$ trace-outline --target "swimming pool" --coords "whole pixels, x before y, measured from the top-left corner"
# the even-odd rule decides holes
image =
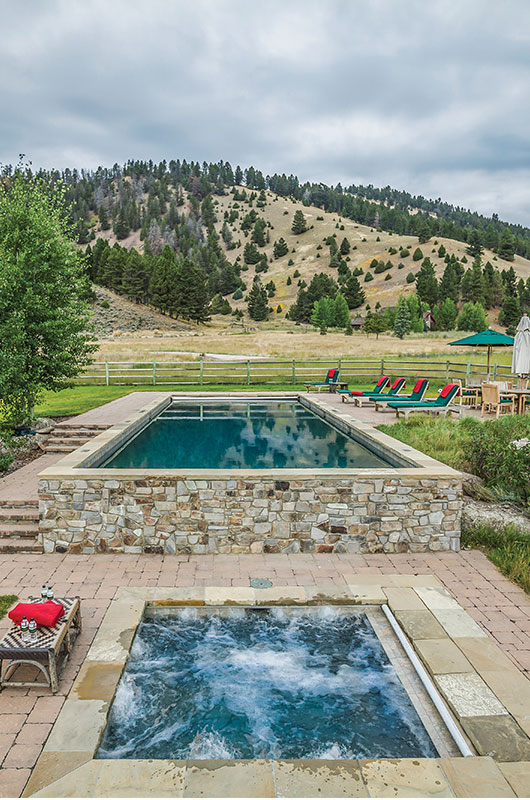
[[[438,753],[364,611],[347,608],[282,608],[190,608],[171,613],[163,609],[149,610],[140,625],[113,703],[97,758],[184,759],[247,759],[264,758],[345,759],[384,757],[436,757]]]
[[[266,401],[242,399],[225,402],[214,401],[198,402],[194,400],[173,402],[116,453],[102,463],[101,467],[118,469],[133,468],[239,469],[368,468],[388,468],[393,466],[388,460],[346,434],[299,402]]]

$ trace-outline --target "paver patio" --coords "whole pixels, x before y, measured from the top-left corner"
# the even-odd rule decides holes
[[[464,551],[460,553],[373,555],[335,555],[331,554],[178,556],[128,555],[71,556],[65,555],[31,555],[0,557],[0,584],[2,593],[14,593],[23,598],[39,592],[43,583],[53,585],[57,595],[79,595],[82,599],[83,631],[76,643],[72,658],[61,675],[58,696],[53,696],[45,689],[7,689],[0,693],[0,796],[17,796],[22,792],[45,741],[112,598],[119,586],[248,586],[252,578],[267,577],[277,586],[301,586],[322,585],[341,587],[347,584],[346,576],[357,575],[356,581],[362,582],[362,575],[393,574],[434,574],[487,633],[497,642],[518,669],[528,674],[530,670],[530,597],[508,580],[479,551]],[[1,633],[9,626],[5,617],[0,623]]]

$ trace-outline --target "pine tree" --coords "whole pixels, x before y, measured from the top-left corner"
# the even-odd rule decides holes
[[[454,303],[458,302],[459,294],[459,282],[453,262],[449,261],[446,265],[440,282],[438,295],[441,303],[449,297]]]
[[[146,281],[146,274],[142,256],[134,248],[129,251],[124,267],[122,277],[122,291],[128,298],[138,303],[145,299]]]
[[[347,238],[345,236],[341,243],[340,248],[340,253],[343,255],[348,255],[350,252],[351,246]]]
[[[265,231],[266,227],[266,221],[262,218],[258,218],[255,223],[251,239],[258,247],[264,247],[266,243]]]
[[[252,287],[248,295],[248,312],[250,317],[257,321],[265,320],[270,310],[267,301],[267,293],[263,287],[259,276],[255,276]]]
[[[462,280],[461,287],[463,300],[467,302],[478,302],[484,305],[484,280],[481,267],[480,256],[477,256],[474,261],[472,267],[466,271]]]
[[[431,237],[431,232],[429,223],[425,218],[421,223],[418,230],[418,240],[420,244],[425,243],[429,241]]]
[[[506,294],[499,316],[499,321],[506,328],[507,332],[514,332],[521,316],[521,308],[519,298],[511,294]]]
[[[433,311],[433,315],[436,321],[436,327],[438,330],[445,331],[454,330],[458,313],[456,305],[450,297],[447,297],[440,306],[436,306]]]
[[[419,247],[414,251],[413,256],[413,261],[419,261],[424,258],[423,257],[423,253],[422,251]]]
[[[405,335],[409,333],[411,328],[411,321],[409,308],[403,296],[400,296],[398,303],[394,326],[394,333],[398,338],[403,339]]]
[[[470,234],[468,240],[467,253],[475,257],[480,257],[483,252],[483,248],[480,234],[478,230],[473,229]]]
[[[202,269],[196,266],[187,258],[178,267],[177,281],[179,312],[179,316],[200,323],[207,322],[210,318],[210,306],[208,296],[206,277]]]
[[[415,277],[416,285],[416,289],[419,299],[427,304],[431,310],[436,303],[438,296],[438,283],[433,265],[428,257],[423,260],[422,265]]]
[[[289,248],[286,242],[283,237],[279,237],[281,238],[276,242],[275,240],[273,247],[273,253],[275,259],[281,258],[289,252]]]
[[[260,261],[260,254],[255,244],[248,242],[245,246],[243,255],[244,263],[249,265],[256,264]]]
[[[114,227],[114,232],[118,240],[122,240],[128,236],[130,231],[128,222],[123,207],[120,211],[119,215]]]
[[[109,229],[110,225],[107,212],[104,206],[100,206],[98,211],[98,215],[100,223],[100,228],[104,231]]]
[[[334,307],[335,327],[344,328],[350,323],[350,317],[348,305],[344,295],[340,292],[338,292],[333,302]]]
[[[230,305],[228,301],[218,293],[212,298],[211,305],[211,314],[220,314],[225,315],[230,314],[232,310]]]
[[[294,216],[291,228],[292,233],[296,235],[302,234],[307,231],[307,227],[305,218],[303,213],[301,210],[297,210]]]
[[[515,245],[515,238],[508,227],[503,229],[497,253],[503,259],[509,261],[514,261]]]
[[[352,275],[347,280],[343,290],[345,299],[349,309],[354,309],[363,305],[365,301],[366,296],[357,278]]]

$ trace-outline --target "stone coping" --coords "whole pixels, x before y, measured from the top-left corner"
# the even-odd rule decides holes
[[[525,796],[530,782],[530,683],[433,576],[350,575],[344,587],[274,587],[262,590],[246,587],[163,588],[153,587],[122,587],[112,601],[26,787],[24,796],[52,797],[119,796],[255,796],[343,796],[504,797]],[[478,758],[450,758],[386,759],[350,761],[296,760],[187,761],[144,759],[103,760],[94,758],[107,722],[107,716],[137,629],[147,606],[309,606],[333,604],[353,606],[388,604],[455,716]]]
[[[122,479],[166,476],[170,478],[182,475],[183,469],[124,469],[96,468],[92,466],[109,457],[175,400],[218,401],[238,399],[254,400],[284,400],[297,401],[377,453],[387,457],[398,466],[378,469],[221,469],[186,469],[186,477],[191,480],[200,480],[205,478],[228,479],[232,478],[280,476],[287,480],[318,478],[336,479],[353,477],[459,479],[460,473],[344,412],[339,411],[323,400],[295,392],[253,393],[251,397],[246,393],[225,392],[214,395],[206,392],[169,393],[165,396],[152,401],[123,421],[106,430],[40,473],[39,478],[48,479],[91,478]]]

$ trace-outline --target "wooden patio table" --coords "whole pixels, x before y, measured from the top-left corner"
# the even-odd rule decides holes
[[[520,388],[511,388],[502,394],[515,395],[517,399],[517,413],[524,413],[525,402],[526,398],[530,398],[530,387],[524,389]]]
[[[75,639],[81,631],[81,613],[79,596],[74,598],[55,598],[55,602],[60,603],[64,609],[64,614],[53,627],[42,626],[36,632],[36,642],[23,641],[20,629],[16,626],[9,630],[0,641],[0,690],[7,686],[36,687],[50,687],[54,695],[58,690],[58,674],[68,659]],[[44,677],[44,681],[15,681],[17,669],[24,664],[30,664],[38,668]],[[31,597],[29,603],[40,603],[42,599]]]

